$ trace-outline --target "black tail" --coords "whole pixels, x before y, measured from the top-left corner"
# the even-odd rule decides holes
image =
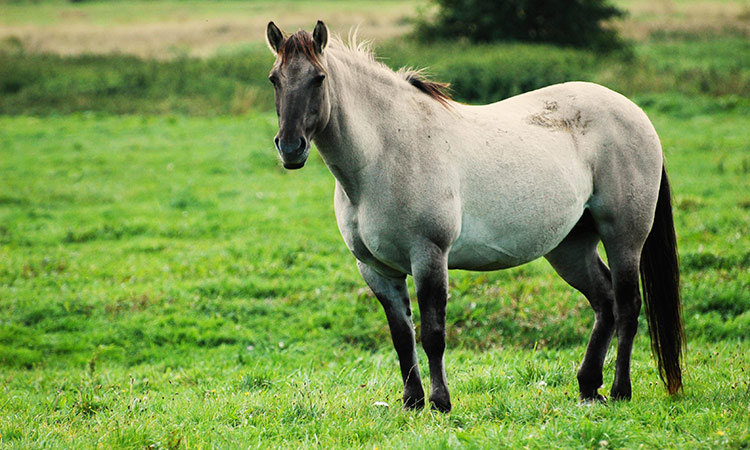
[[[670,189],[666,171],[663,169],[653,228],[647,238],[641,255],[640,270],[644,302],[653,353],[657,360],[660,377],[666,384],[669,394],[674,394],[682,389],[681,359],[685,344],[685,339],[681,309],[679,263],[672,211]]]

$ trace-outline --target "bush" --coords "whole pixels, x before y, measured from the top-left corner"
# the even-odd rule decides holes
[[[509,40],[540,42],[606,51],[622,48],[624,43],[613,29],[603,27],[604,22],[624,15],[623,11],[609,4],[609,0],[567,0],[563,2],[544,0],[499,0],[491,2],[480,0],[433,0],[440,8],[433,22],[422,19],[417,22],[416,34],[426,41],[445,38],[466,38],[473,42],[487,42]]]

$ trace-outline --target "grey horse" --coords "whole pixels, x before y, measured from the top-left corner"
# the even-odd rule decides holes
[[[364,279],[383,306],[400,363],[405,408],[423,408],[425,397],[420,376],[406,275],[413,276],[421,318],[421,341],[429,361],[432,407],[444,412],[452,410],[444,363],[446,309],[449,269],[486,271],[514,267],[544,256],[565,281],[582,293],[589,301],[595,313],[594,329],[577,375],[581,400],[606,400],[598,391],[603,382],[602,367],[614,332],[618,336],[615,375],[610,394],[613,399],[631,399],[630,361],[641,306],[640,275],[653,352],[670,395],[681,390],[681,360],[684,344],[679,289],[679,269],[669,186],[658,134],[642,110],[623,96],[596,84],[576,82],[554,85],[488,105],[472,106],[451,101],[441,84],[429,80],[418,71],[393,71],[376,61],[366,47],[329,37],[328,28],[319,20],[312,33],[300,31],[286,37],[271,21],[267,28],[267,42],[277,58],[269,76],[274,88],[280,129],[274,141],[284,167],[295,170],[304,166],[314,139],[321,157],[335,178],[335,210],[339,229]],[[609,268],[601,259],[596,248],[601,240],[607,253]]]

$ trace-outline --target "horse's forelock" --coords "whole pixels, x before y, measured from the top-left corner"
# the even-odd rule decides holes
[[[297,55],[303,55],[313,64],[320,69],[323,70],[318,54],[315,50],[314,42],[311,34],[305,31],[300,30],[285,39],[279,51],[279,55],[281,59],[281,66],[283,66],[293,57]]]

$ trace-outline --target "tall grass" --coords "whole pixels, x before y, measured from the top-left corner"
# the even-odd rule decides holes
[[[125,55],[91,55],[70,57],[48,54],[37,54],[20,51],[0,53],[0,112],[6,114],[37,114],[66,113],[78,111],[104,111],[114,113],[176,113],[192,115],[236,114],[254,110],[268,110],[272,102],[272,90],[267,87],[267,73],[273,60],[267,49],[263,48],[229,56],[220,55],[206,59],[183,57],[167,61],[147,60]]]
[[[455,99],[471,103],[487,103],[555,83],[573,80],[587,80],[601,83],[629,95],[649,93],[673,93],[717,97],[733,96],[750,98],[750,67],[742,61],[750,46],[745,38],[728,36],[711,40],[670,41],[638,44],[632,53],[603,56],[585,51],[527,44],[470,45],[465,43],[444,43],[426,46],[403,40],[381,43],[376,49],[377,56],[393,68],[404,66],[427,67],[434,78],[452,83]],[[123,55],[61,57],[56,55],[30,53],[17,48],[0,51],[0,114],[48,114],[81,111],[100,111],[114,113],[177,113],[191,115],[241,114],[250,111],[267,111],[273,108],[272,92],[266,77],[274,58],[263,45],[254,45],[237,52],[221,54],[205,59],[184,57],[166,61],[146,60]]]

